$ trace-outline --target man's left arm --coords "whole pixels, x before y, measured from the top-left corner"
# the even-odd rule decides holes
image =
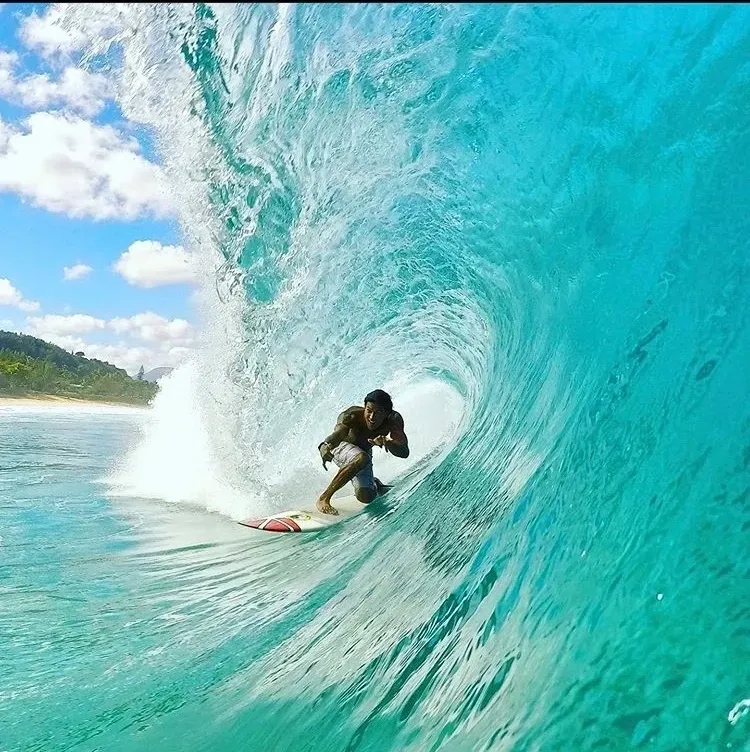
[[[396,413],[388,437],[385,442],[384,448],[390,453],[399,458],[407,458],[409,455],[408,439],[404,429],[404,421],[400,414]]]

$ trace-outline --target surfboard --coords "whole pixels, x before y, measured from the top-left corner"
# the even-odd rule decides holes
[[[332,500],[332,506],[338,510],[338,515],[324,514],[316,508],[314,502],[303,508],[281,512],[268,517],[250,519],[238,522],[240,525],[268,532],[285,533],[297,533],[318,531],[355,516],[365,510],[371,504],[364,504],[358,501],[353,494],[339,497],[334,496]],[[377,503],[378,499],[392,487],[384,486],[384,492],[371,503]]]

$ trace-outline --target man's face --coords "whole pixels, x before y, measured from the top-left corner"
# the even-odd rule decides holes
[[[364,408],[364,417],[368,430],[375,430],[381,426],[386,419],[388,414],[386,409],[382,406],[370,402],[366,402]]]

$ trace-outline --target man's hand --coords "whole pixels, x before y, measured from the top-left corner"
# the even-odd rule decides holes
[[[333,456],[331,450],[329,446],[326,442],[322,442],[318,447],[319,451],[321,457],[324,470],[328,470],[326,464],[333,461]]]
[[[371,445],[380,447],[381,448],[385,448],[387,438],[384,434],[368,440]]]
[[[409,456],[408,440],[404,428],[403,418],[398,413],[394,413],[394,417],[387,444],[384,445],[386,450],[394,456],[404,459]]]

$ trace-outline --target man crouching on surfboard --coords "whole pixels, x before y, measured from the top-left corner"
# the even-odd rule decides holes
[[[369,393],[364,400],[364,407],[353,406],[346,409],[338,417],[334,431],[318,447],[324,470],[327,462],[334,462],[340,469],[315,504],[321,512],[335,515],[339,512],[330,504],[332,496],[348,482],[352,481],[357,499],[361,502],[367,504],[383,491],[383,486],[373,473],[372,458],[372,447],[377,446],[400,458],[407,458],[409,454],[408,440],[404,430],[403,417],[393,409],[391,397],[383,390],[378,389]]]

